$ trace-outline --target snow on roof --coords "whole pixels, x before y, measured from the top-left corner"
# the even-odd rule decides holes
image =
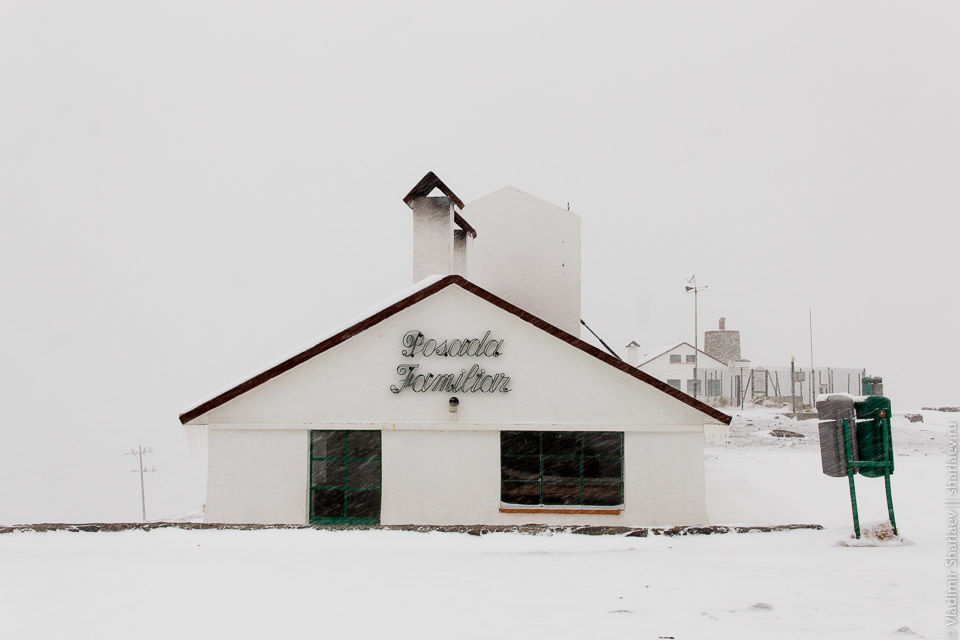
[[[257,369],[249,374],[239,378],[232,383],[205,397],[180,411],[181,415],[189,412],[243,383],[264,371],[272,368],[303,352],[307,348],[320,343],[355,325],[359,322],[393,305],[442,279],[444,275],[430,275],[422,280],[396,292],[376,305],[323,333],[301,347],[293,350]]]
[[[832,392],[834,393],[820,394],[816,394],[816,402],[825,401],[832,397],[843,397],[855,402],[863,402],[870,396],[856,395],[844,392]]]

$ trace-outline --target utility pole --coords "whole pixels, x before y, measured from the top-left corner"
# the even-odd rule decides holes
[[[814,367],[813,350],[812,316],[812,306],[809,310],[809,328],[810,350],[810,364],[811,370],[810,393],[810,400],[811,410],[816,406],[816,393],[818,389]]]
[[[694,349],[695,347],[693,377],[694,381],[693,390],[693,397],[697,398],[699,384],[698,375],[698,356],[699,352],[698,343],[698,292],[702,289],[707,289],[710,285],[697,286],[694,273],[691,277],[685,287],[685,292],[693,291],[694,295]]]
[[[796,404],[795,389],[796,379],[795,375],[794,356],[791,356],[790,372],[791,384],[791,397],[793,417],[796,418],[797,409]]]
[[[142,521],[146,522],[145,507],[144,473],[153,472],[157,471],[157,467],[144,468],[143,461],[143,455],[148,454],[152,454],[152,447],[145,448],[141,445],[138,445],[137,449],[132,449],[123,455],[134,455],[138,456],[138,468],[130,471],[133,472],[139,472],[140,476],[141,499],[142,517]]]

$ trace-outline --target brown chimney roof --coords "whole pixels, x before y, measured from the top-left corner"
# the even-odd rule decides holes
[[[438,189],[453,202],[456,207],[462,210],[465,206],[463,202],[434,172],[430,171],[417,183],[403,199],[404,203],[412,208],[412,203],[416,198],[425,197],[436,188]],[[457,225],[473,237],[478,236],[476,231],[455,209],[454,216],[454,220]]]

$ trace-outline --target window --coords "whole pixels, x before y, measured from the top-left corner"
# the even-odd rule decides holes
[[[379,524],[381,489],[381,431],[360,431],[332,430],[311,432],[311,457],[310,522],[320,524]]]
[[[679,354],[671,354],[670,357],[670,363],[681,363],[681,355]]]
[[[685,356],[686,363],[696,363],[697,357],[696,359],[696,355],[692,354],[689,354]]]
[[[722,392],[721,391],[721,380],[717,379],[712,379],[707,381],[706,387],[708,396],[720,396]]]
[[[693,379],[689,379],[686,381],[687,389],[686,393],[693,395],[700,392],[700,386],[701,388],[700,380]]]
[[[501,432],[501,502],[520,505],[565,506],[572,505],[595,506],[614,506],[623,504],[623,432]]]
[[[681,388],[681,380],[679,379],[668,379],[667,382],[670,385],[678,389],[679,391]]]

